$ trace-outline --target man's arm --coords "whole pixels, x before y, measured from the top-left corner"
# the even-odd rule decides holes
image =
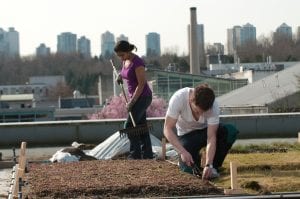
[[[213,125],[208,125],[207,132],[207,139],[206,156],[206,165],[208,164],[212,165],[213,163],[214,158],[216,150],[217,131],[219,125],[220,124],[217,124]],[[208,180],[211,174],[211,168],[207,167],[205,167],[203,171],[203,178]]]
[[[177,119],[174,119],[168,116],[166,116],[164,126],[164,134],[167,139],[175,148],[180,155],[183,162],[184,162],[189,166],[191,166],[194,162],[190,153],[182,146],[173,130],[174,129],[176,125]]]

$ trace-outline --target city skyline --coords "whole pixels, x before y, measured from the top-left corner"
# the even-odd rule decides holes
[[[249,23],[255,26],[257,30],[257,38],[263,34],[267,36],[283,23],[291,26],[294,34],[300,24],[299,20],[300,14],[297,10],[300,4],[300,2],[292,0],[267,0],[263,1],[255,0],[250,1],[230,0],[219,1],[217,0],[171,0],[160,1],[134,0],[129,1],[113,0],[105,2],[94,0],[85,1],[81,0],[76,1],[64,0],[60,1],[54,0],[32,0],[22,1],[12,0],[2,3],[0,15],[0,27],[6,30],[10,27],[14,27],[20,34],[20,52],[21,56],[34,55],[37,47],[42,43],[51,48],[51,53],[56,52],[57,36],[63,32],[71,32],[79,37],[84,36],[91,40],[91,51],[93,56],[101,54],[101,36],[104,32],[109,31],[117,37],[122,34],[128,37],[130,42],[136,45],[138,49],[137,55],[145,55],[146,48],[145,37],[149,32],[157,32],[161,38],[161,48],[162,54],[167,50],[175,51],[177,54],[188,53],[187,32],[187,26],[190,22],[190,7],[197,7],[197,22],[204,25],[204,35],[205,43],[221,43],[226,46],[227,29],[237,25],[243,25]]]

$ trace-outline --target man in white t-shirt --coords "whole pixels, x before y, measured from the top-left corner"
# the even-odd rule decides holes
[[[219,117],[219,108],[217,103],[215,100],[215,95],[212,89],[206,84],[202,84],[194,88],[183,88],[175,92],[169,101],[164,127],[164,135],[168,140],[176,149],[180,156],[179,167],[180,165],[181,170],[192,173],[192,168],[196,167],[200,168],[200,157],[199,152],[201,148],[206,147],[206,159],[205,166],[202,173],[202,179],[211,179],[219,176],[217,170],[222,164],[233,142],[229,144],[227,142],[227,132],[222,125],[219,125],[220,122]],[[174,131],[175,126],[177,131],[177,136]]]

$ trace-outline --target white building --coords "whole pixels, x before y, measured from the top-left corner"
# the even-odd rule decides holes
[[[33,94],[38,99],[43,98],[48,96],[48,89],[46,85],[44,84],[25,84],[23,85],[1,85],[0,88],[0,95],[8,95],[27,94]]]
[[[43,84],[49,87],[49,86],[53,87],[57,85],[59,83],[66,83],[65,81],[65,77],[61,75],[56,75],[58,76],[31,76],[29,79],[29,83],[32,84]]]
[[[43,99],[47,99],[49,95],[49,89],[54,87],[59,83],[65,83],[65,79],[64,76],[31,76],[28,83],[21,85],[0,85],[0,95],[8,95],[29,94],[33,94],[35,99],[38,101]]]

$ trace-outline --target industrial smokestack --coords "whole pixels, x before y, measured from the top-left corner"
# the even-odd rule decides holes
[[[190,10],[190,32],[189,30],[190,36],[190,46],[189,44],[190,50],[189,48],[190,56],[190,73],[193,74],[200,74],[199,55],[198,51],[199,45],[198,47],[197,29],[197,22],[196,7],[191,7]]]

